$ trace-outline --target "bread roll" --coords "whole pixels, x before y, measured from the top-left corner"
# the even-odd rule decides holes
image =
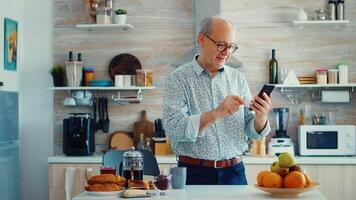
[[[128,180],[128,187],[132,189],[139,189],[148,190],[149,188],[149,184],[146,182],[142,180]]]

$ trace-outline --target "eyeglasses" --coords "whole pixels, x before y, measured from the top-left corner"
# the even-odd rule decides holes
[[[227,44],[223,42],[218,42],[214,40],[206,34],[202,33],[200,34],[202,34],[212,41],[217,47],[217,51],[220,52],[224,52],[227,48],[230,53],[234,53],[238,48],[236,44],[234,43],[233,43],[230,45]]]

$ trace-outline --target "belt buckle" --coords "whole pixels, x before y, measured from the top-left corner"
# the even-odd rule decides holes
[[[219,160],[214,160],[214,168],[219,169],[224,167],[218,167],[217,165],[217,161]]]

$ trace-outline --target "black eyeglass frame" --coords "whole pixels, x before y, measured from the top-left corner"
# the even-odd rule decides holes
[[[238,47],[235,43],[233,43],[229,45],[228,45],[224,42],[218,42],[211,38],[211,37],[204,33],[200,32],[201,34],[205,36],[210,40],[217,46],[217,50],[218,52],[222,52],[226,51],[227,48],[229,52],[232,53],[237,52],[235,51],[239,48]]]

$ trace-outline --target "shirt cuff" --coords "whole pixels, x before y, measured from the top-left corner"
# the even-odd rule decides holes
[[[263,127],[262,131],[258,132],[255,128],[254,123],[255,125],[255,117],[252,121],[251,126],[251,132],[254,132],[259,134],[263,137],[267,136],[270,132],[271,130],[269,121],[267,118],[264,128]]]
[[[199,130],[200,122],[201,113],[197,114],[189,116],[187,126],[185,132],[186,138],[187,138],[191,141],[196,141],[197,137],[200,137],[204,134],[199,134]]]

